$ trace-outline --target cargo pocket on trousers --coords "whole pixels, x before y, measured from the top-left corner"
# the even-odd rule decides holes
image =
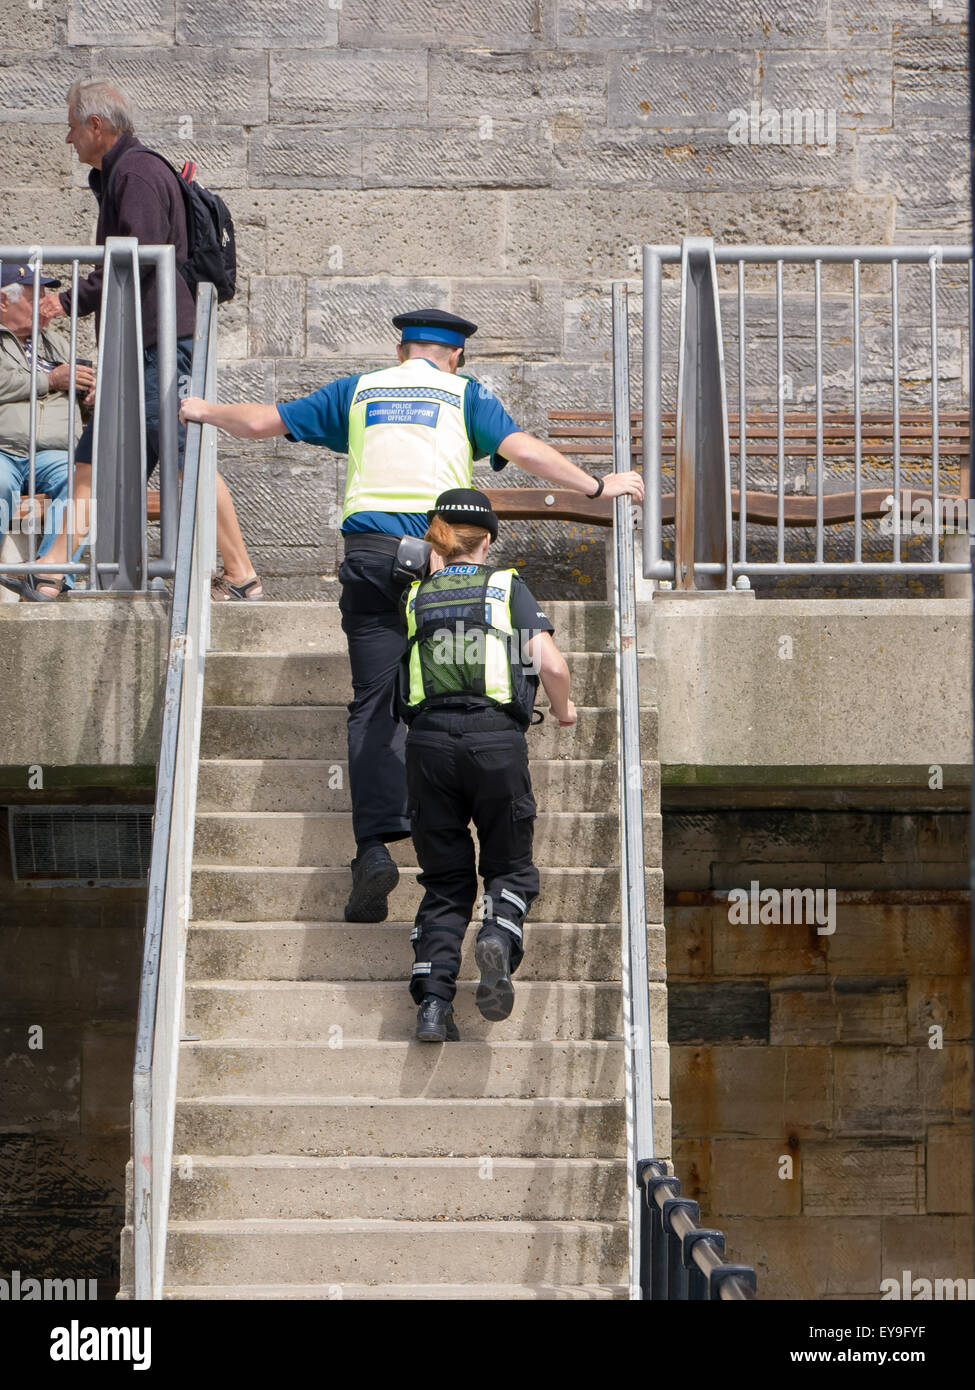
[[[533,794],[529,792],[512,800],[511,807],[512,821],[535,819],[537,812],[536,803]]]

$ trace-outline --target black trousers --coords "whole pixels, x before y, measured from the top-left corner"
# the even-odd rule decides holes
[[[409,836],[405,762],[406,726],[397,716],[393,702],[399,667],[407,642],[400,606],[403,585],[392,579],[393,555],[357,550],[345,558],[338,572],[342,590],[339,607],[348,645],[354,696],[348,707],[348,757],[354,833],[357,844],[370,837],[390,842]]]
[[[507,715],[497,710],[450,711],[443,709],[420,713],[411,724],[407,741],[406,760],[411,828],[420,871],[418,880],[425,892],[416,916],[413,934],[414,962],[409,991],[417,1004],[429,993],[448,1001],[453,999],[464,937],[477,897],[474,844],[468,827],[473,819],[481,851],[477,868],[484,881],[485,910],[478,936],[502,936],[511,947],[511,967],[516,970],[523,957],[523,927],[529,908],[539,892],[539,874],[532,861],[533,833],[536,805],[532,792],[525,735]]]

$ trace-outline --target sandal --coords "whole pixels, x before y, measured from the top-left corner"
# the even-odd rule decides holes
[[[218,577],[214,577],[211,584],[211,598],[216,601],[240,600],[251,601],[257,601],[263,599],[263,591],[260,579],[255,575],[243,585],[233,585],[224,574]],[[256,588],[260,592],[253,592]]]
[[[56,580],[50,576],[29,574],[23,577],[15,576],[0,576],[0,583],[17,593],[26,601],[49,603],[55,601],[63,593],[67,591],[63,580]]]

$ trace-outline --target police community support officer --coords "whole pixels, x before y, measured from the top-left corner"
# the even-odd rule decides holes
[[[405,766],[406,728],[395,712],[393,696],[405,641],[400,615],[402,589],[420,569],[419,544],[427,525],[427,513],[444,489],[471,486],[473,458],[488,456],[495,470],[511,461],[552,484],[595,497],[628,494],[642,501],[643,482],[635,471],[593,478],[543,441],[519,429],[494,394],[456,371],[464,362],[464,344],[478,326],[452,314],[433,309],[396,315],[392,324],[401,331],[398,366],[339,379],[304,398],[275,406],[256,403],[213,404],[194,397],[183,400],[182,418],[213,424],[241,438],[286,437],[349,454],[341,527],[346,555],[340,570],[342,624],[347,637],[354,692],[348,723],[349,774],[356,845],[352,892],[345,909],[346,921],[382,921],[387,916],[387,897],[399,879],[386,845],[409,836]]]
[[[525,918],[539,890],[539,874],[532,861],[534,806],[525,733],[531,721],[539,674],[549,695],[553,715],[564,727],[576,722],[567,666],[552,639],[552,625],[515,569],[493,570],[486,562],[488,547],[498,536],[498,520],[484,492],[462,488],[445,491],[437,500],[426,537],[446,565],[409,587],[405,605],[408,644],[402,676],[404,714],[409,726],[406,755],[410,818],[424,895],[412,931],[415,957],[409,989],[418,1007],[416,1038],[433,1043],[459,1039],[452,1008],[463,940],[477,894],[474,849],[469,827],[472,818],[477,829],[485,908],[474,949],[481,976],[474,998],[484,1018],[498,1022],[511,1014],[514,996],[511,977],[523,959]]]

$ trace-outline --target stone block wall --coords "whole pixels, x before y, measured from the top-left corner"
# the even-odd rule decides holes
[[[688,232],[747,242],[960,242],[968,236],[964,8],[958,0],[812,0],[808,4],[699,0],[246,0],[231,7],[209,0],[2,0],[9,41],[0,64],[0,139],[7,191],[0,241],[89,240],[95,211],[81,169],[63,140],[65,90],[78,76],[109,78],[131,93],[144,139],[174,157],[196,156],[200,180],[223,193],[237,221],[241,263],[241,292],[222,315],[222,392],[268,400],[294,397],[337,375],[386,362],[393,348],[390,314],[421,302],[459,310],[482,325],[470,353],[470,370],[496,389],[519,424],[544,431],[550,408],[610,408],[610,282],[635,275],[642,242],[676,243]],[[222,462],[269,595],[334,594],[336,518],[345,464],[320,449],[222,442]],[[599,594],[604,576],[602,538],[592,528],[512,525],[503,556],[524,566],[542,597]],[[759,110],[819,112],[829,143],[737,142],[732,133],[755,102]],[[950,321],[942,357],[961,371],[960,337]],[[634,362],[640,346],[639,295],[633,295]],[[667,315],[667,353],[675,348],[675,318]]]
[[[34,886],[12,880],[6,808],[0,809],[0,1225],[0,1278],[10,1281],[14,1270],[27,1278],[96,1282],[99,1298],[114,1299],[119,1284],[119,1233],[125,1221],[124,1174],[131,1150],[129,1124],[135,1027],[146,905],[145,887]]]
[[[701,1202],[702,1219],[725,1232],[732,1257],[757,1267],[761,1297],[776,1299],[877,1299],[885,1278],[967,1278],[971,1268],[971,1037],[967,814],[776,810],[664,813],[664,858],[675,1167],[686,1194]],[[729,888],[835,888],[835,931],[819,933],[815,925],[729,921]]]

